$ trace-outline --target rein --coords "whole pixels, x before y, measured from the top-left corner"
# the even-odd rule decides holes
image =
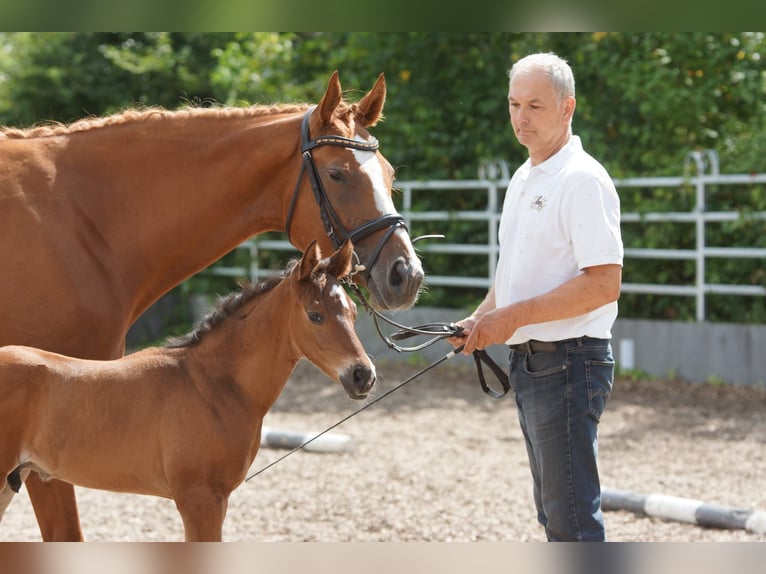
[[[441,340],[454,337],[462,337],[463,328],[453,323],[435,322],[413,327],[403,325],[387,317],[373,308],[369,303],[356,283],[346,280],[347,284],[360,300],[364,307],[372,317],[378,334],[388,347],[397,352],[415,352],[426,348]],[[473,356],[480,385],[483,391],[492,398],[497,399],[504,397],[510,390],[509,377],[505,372],[490,356],[485,349],[473,350]],[[502,387],[501,391],[496,390],[487,384],[482,365],[486,365],[496,377]],[[424,342],[417,345],[405,347],[399,345],[394,342],[420,336],[430,337]],[[399,329],[388,337],[384,334],[379,324],[379,319]],[[434,366],[462,351],[462,345],[430,366]],[[417,376],[426,371],[421,371]]]
[[[326,234],[332,240],[335,250],[348,238],[355,244],[359,240],[379,230],[387,228],[387,231],[379,241],[365,265],[365,280],[369,280],[369,274],[384,245],[391,235],[399,228],[407,229],[404,217],[398,213],[386,214],[357,226],[351,230],[347,230],[332,205],[323,185],[312,156],[312,150],[323,145],[328,145],[373,152],[379,149],[378,140],[371,136],[371,141],[362,141],[338,135],[320,136],[312,140],[309,131],[309,120],[314,106],[303,115],[301,126],[301,143],[302,165],[289,206],[285,228],[288,239],[290,241],[290,231],[299,192],[305,175],[308,177]]]
[[[390,348],[398,352],[411,352],[421,350],[441,340],[453,337],[461,337],[463,328],[453,323],[430,323],[415,327],[407,327],[396,322],[373,309],[357,285],[347,278],[346,282],[351,290],[357,295],[365,308],[372,316],[379,335]],[[245,478],[245,482],[249,481],[286,458],[360,413],[435,367],[462,352],[465,345],[461,345],[395,386],[294,448],[275,460]],[[485,349],[473,351],[474,359],[480,384],[483,391],[493,399],[500,399],[510,391],[509,377],[504,371],[489,355]],[[502,391],[498,391],[488,385],[484,375],[482,364],[486,364],[497,378],[502,387]],[[422,344],[409,347],[403,347],[396,344],[394,340],[402,340],[419,336],[427,336],[431,338]],[[382,331],[378,323],[378,318],[400,330],[387,337]]]
[[[255,472],[245,478],[245,483],[270,468],[325,434],[329,432],[359,413],[373,405],[401,388],[434,367],[459,353],[462,349],[462,346],[451,351],[433,363],[398,384],[379,396],[372,400],[314,436],[308,439],[282,456]]]

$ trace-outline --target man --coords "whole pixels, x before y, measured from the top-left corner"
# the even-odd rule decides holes
[[[462,320],[466,355],[494,344],[509,344],[510,377],[516,398],[519,421],[527,446],[539,522],[544,526],[548,541],[605,541],[597,460],[597,426],[613,384],[614,364],[610,342],[620,289],[623,252],[619,223],[619,197],[604,167],[584,151],[579,137],[572,134],[571,121],[576,107],[574,77],[568,64],[553,53],[532,54],[518,61],[510,70],[508,99],[511,123],[518,141],[528,149],[528,159],[513,175],[506,193],[499,230],[500,252],[494,285],[473,314]]]

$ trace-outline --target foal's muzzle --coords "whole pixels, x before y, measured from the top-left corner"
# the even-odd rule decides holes
[[[340,380],[348,396],[353,399],[362,399],[366,398],[376,382],[376,373],[373,365],[368,366],[358,363],[348,368],[341,376]]]

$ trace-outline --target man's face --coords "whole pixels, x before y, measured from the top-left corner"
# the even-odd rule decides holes
[[[508,98],[511,123],[517,138],[529,151],[531,156],[541,156],[546,159],[560,147],[560,141],[565,141],[569,131],[569,124],[574,108],[574,98],[570,97],[561,101],[552,84],[544,72],[538,69],[516,71],[510,83]]]

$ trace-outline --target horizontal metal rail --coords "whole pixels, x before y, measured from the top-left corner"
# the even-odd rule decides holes
[[[705,244],[705,226],[710,223],[750,220],[766,222],[766,211],[748,211],[745,205],[742,211],[705,211],[707,187],[715,185],[739,185],[744,186],[766,183],[766,174],[743,174],[723,175],[714,173],[688,177],[649,177],[615,180],[616,188],[662,188],[692,186],[696,189],[695,206],[688,212],[626,212],[621,214],[622,225],[641,223],[696,224],[696,246],[691,249],[654,249],[625,247],[625,258],[695,261],[695,283],[687,285],[668,285],[653,283],[623,283],[622,292],[696,297],[696,316],[698,321],[705,320],[705,296],[710,293],[743,296],[766,296],[766,287],[757,285],[709,284],[704,282],[706,258],[750,258],[766,260],[766,248],[739,246],[709,246]],[[402,208],[401,212],[411,229],[414,223],[439,222],[477,222],[485,224],[488,241],[473,244],[434,242],[418,245],[419,252],[486,257],[488,274],[481,276],[457,276],[440,274],[438,269],[431,267],[427,276],[427,284],[451,287],[487,288],[492,284],[499,250],[497,235],[503,196],[509,180],[498,181],[480,180],[450,181],[400,181],[395,185],[401,193]],[[251,268],[215,265],[207,269],[210,273],[223,276],[249,276],[256,279],[272,274],[275,270],[259,268],[259,251],[285,252],[287,258],[296,255],[297,251],[284,239],[262,239],[255,237],[240,245],[251,252]],[[485,195],[484,208],[467,210],[449,209],[449,196],[461,190],[474,194],[483,191]],[[445,210],[419,211],[413,208],[415,196],[420,193],[443,194],[445,198]]]

